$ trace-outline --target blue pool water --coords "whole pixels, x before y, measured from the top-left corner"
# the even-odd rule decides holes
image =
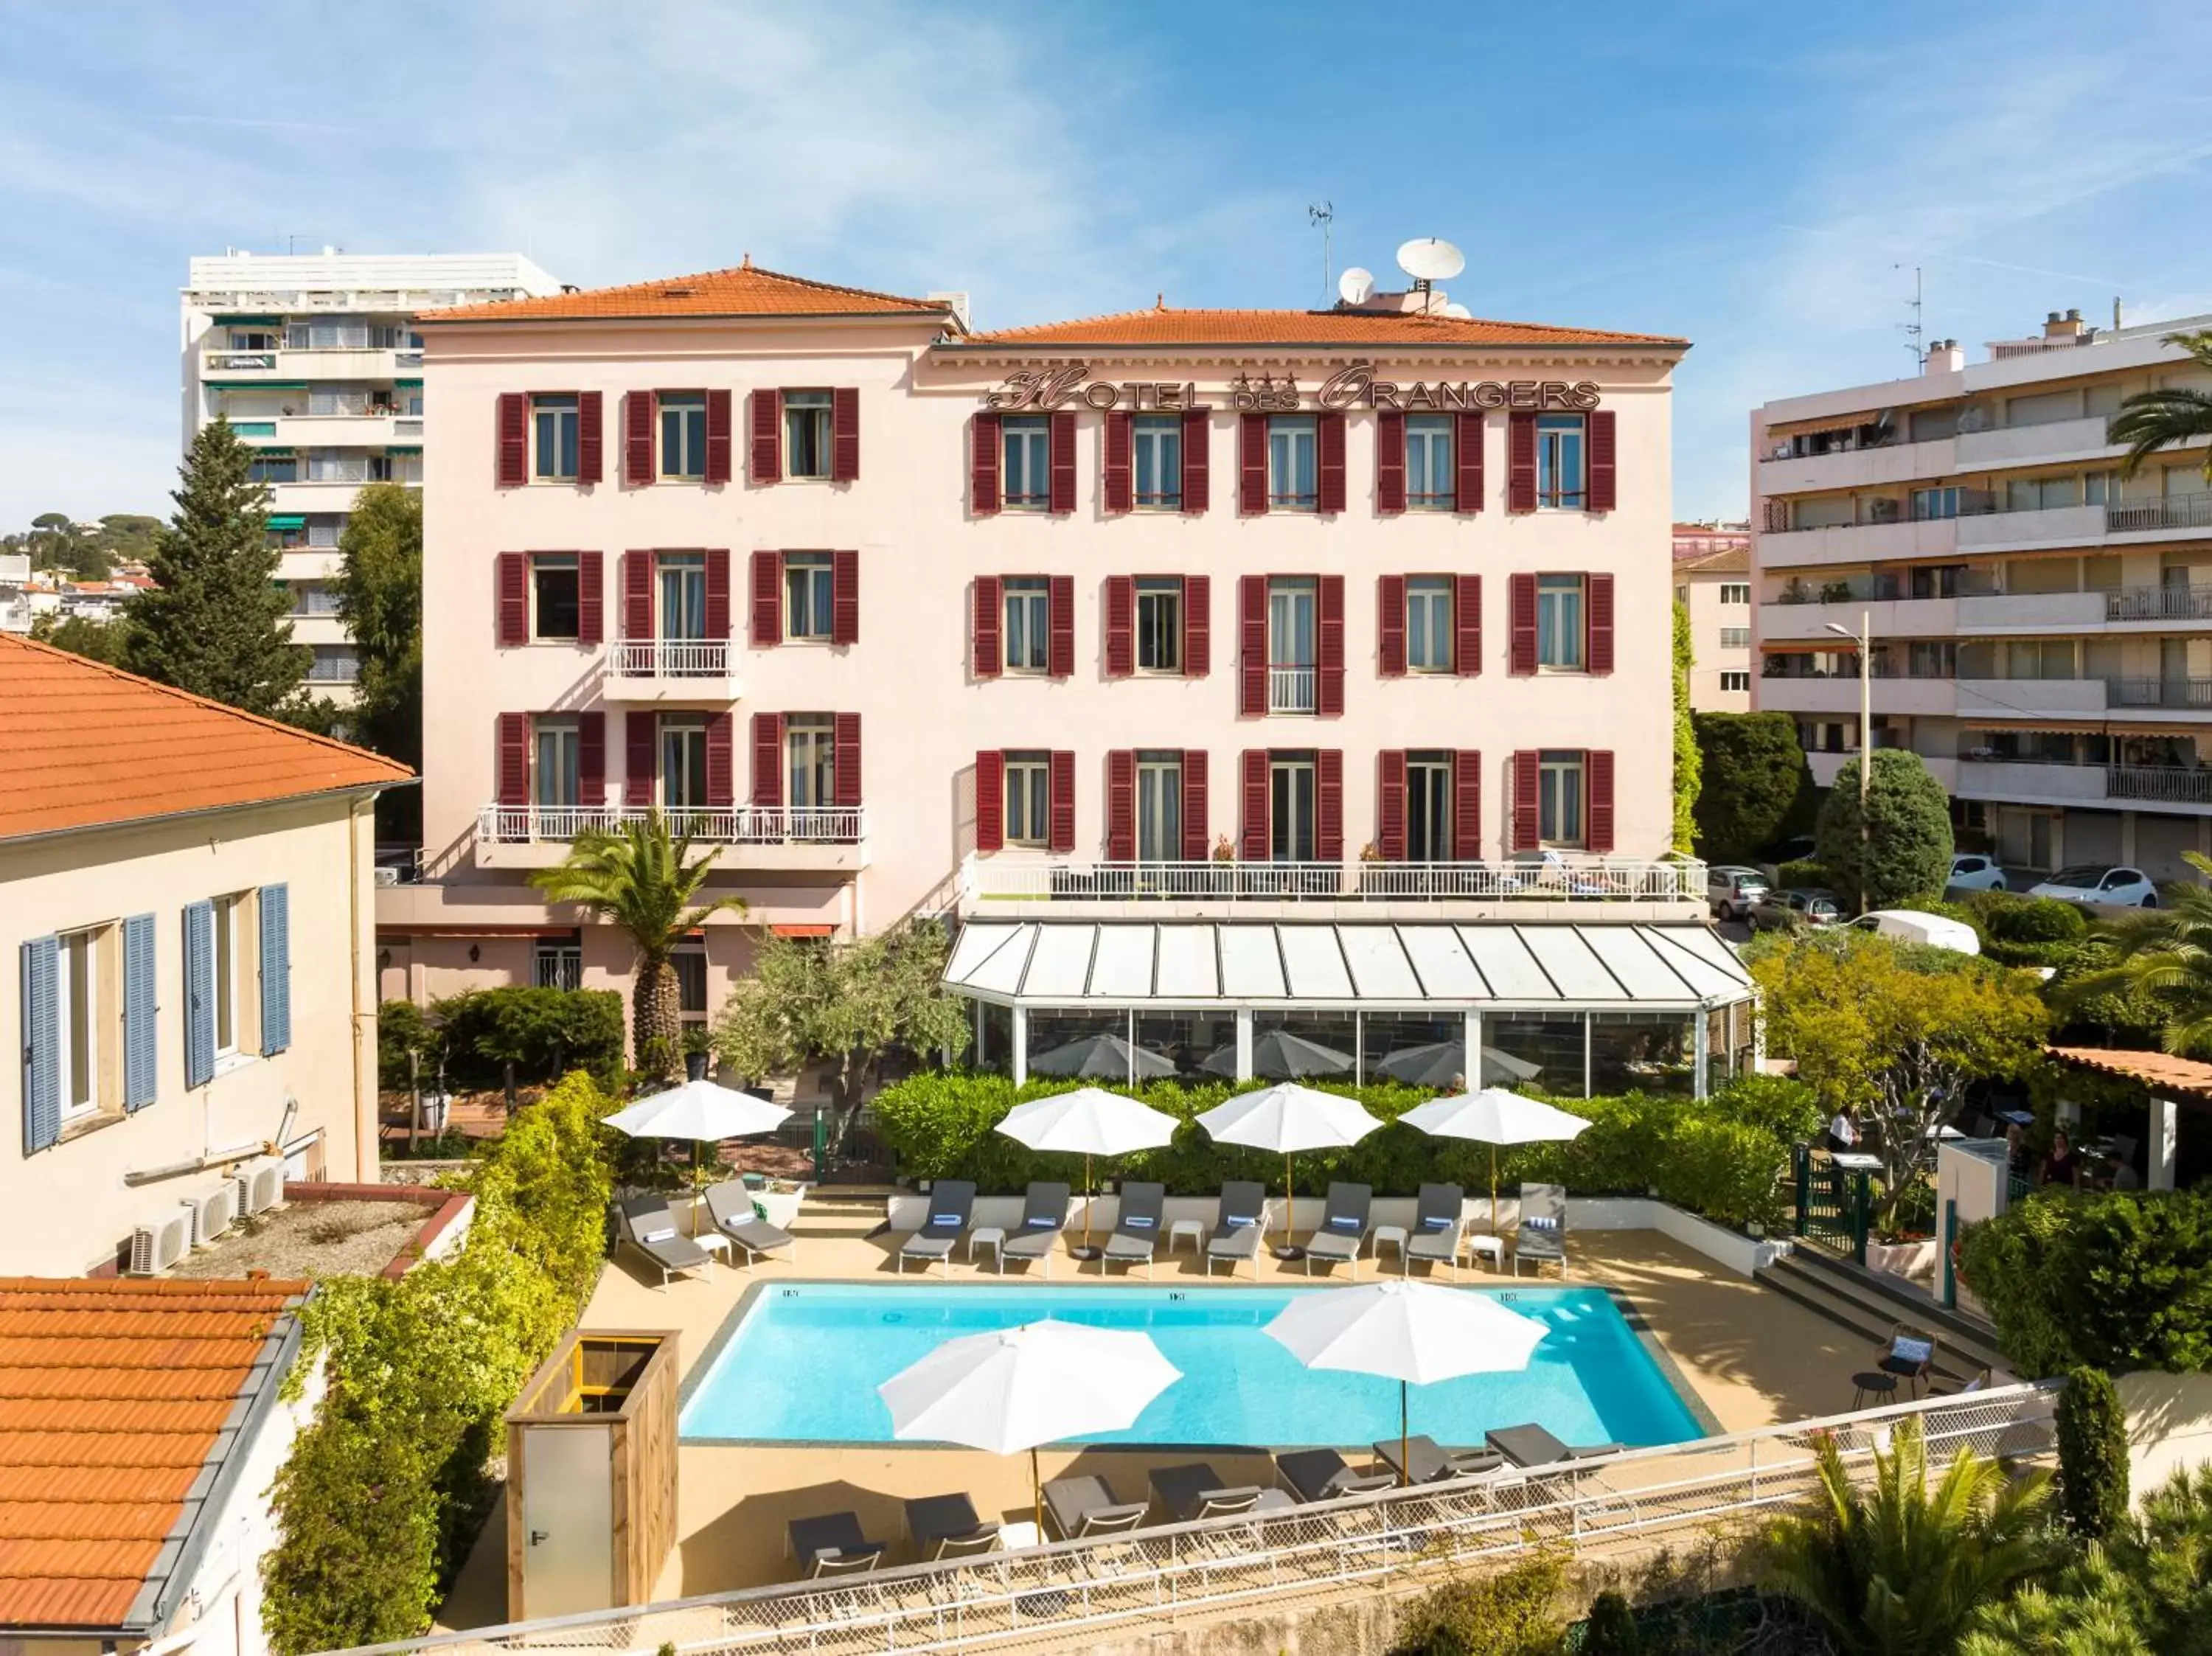
[[[681,1410],[684,1438],[859,1443],[892,1441],[890,1416],[875,1388],[949,1338],[1051,1318],[1148,1333],[1183,1376],[1158,1397],[1131,1429],[1084,1441],[1283,1447],[1364,1444],[1398,1433],[1399,1387],[1395,1381],[1344,1373],[1309,1371],[1262,1329],[1295,1294],[1333,1289],[997,1287],[890,1288],[854,1284],[772,1286],[754,1301]],[[1494,1295],[1550,1330],[1524,1372],[1466,1377],[1411,1391],[1412,1429],[1449,1443],[1480,1443],[1485,1429],[1534,1421],[1571,1444],[1616,1441],[1636,1446],[1677,1442],[1704,1435],[1698,1421],[1602,1289],[1579,1287],[1460,1289]]]

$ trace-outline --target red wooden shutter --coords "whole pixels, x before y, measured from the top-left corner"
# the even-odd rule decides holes
[[[496,641],[501,647],[524,645],[528,640],[527,560],[526,554],[510,552],[499,554],[495,559]]]
[[[1406,422],[1402,411],[1384,410],[1378,413],[1376,428],[1377,458],[1376,509],[1381,513],[1401,513],[1407,509],[1407,495]]]
[[[603,441],[604,397],[600,391],[585,391],[579,394],[578,482],[597,484],[604,479]]]
[[[832,433],[830,482],[850,482],[860,479],[860,409],[858,388],[843,387],[832,390],[831,417]]]
[[[1514,753],[1512,765],[1512,819],[1510,829],[1510,849],[1516,853],[1534,851],[1540,847],[1540,754],[1534,750],[1520,750]]]
[[[749,470],[752,482],[757,485],[781,482],[781,391],[758,388],[750,394],[750,423]]]
[[[1609,573],[1591,573],[1585,577],[1587,591],[1587,635],[1585,657],[1587,671],[1593,675],[1608,675],[1614,670],[1614,643],[1615,624],[1614,577]]]
[[[528,414],[526,396],[518,393],[501,393],[496,399],[495,436],[495,479],[499,487],[518,487],[526,483]]]
[[[1003,665],[1000,635],[1002,589],[1000,577],[978,576],[974,581],[971,625],[971,672],[977,679],[994,678],[1001,675]]]
[[[1509,513],[1525,513],[1537,510],[1537,416],[1533,412],[1515,411],[1509,414]]]
[[[1105,626],[1105,676],[1125,677],[1134,672],[1134,580],[1130,576],[1110,576],[1106,579],[1104,591]]]
[[[704,458],[704,481],[710,484],[726,484],[731,481],[733,464],[732,392],[725,389],[709,391],[707,395],[706,416],[706,452]]]
[[[1051,414],[1048,423],[1049,488],[1048,509],[1052,515],[1071,515],[1076,508],[1076,423],[1074,413],[1063,411]]]
[[[858,642],[858,555],[856,550],[837,550],[831,553],[832,584],[832,645],[848,646]]]
[[[1323,862],[1341,861],[1344,851],[1342,750],[1323,749],[1316,754],[1316,816],[1315,852],[1316,860]]]
[[[732,621],[730,552],[727,549],[711,549],[705,552],[705,631],[708,640],[726,641],[731,636]]]
[[[1267,705],[1267,578],[1262,575],[1239,576],[1240,692],[1239,714],[1245,717],[1264,716]]]
[[[755,713],[752,722],[751,802],[756,807],[780,808],[783,804],[784,747],[783,716],[775,713]]]
[[[503,713],[497,716],[496,772],[498,781],[498,803],[503,806],[526,806],[530,802],[529,773],[530,715],[520,713]]]
[[[1203,749],[1183,749],[1182,755],[1181,853],[1184,861],[1205,862],[1209,855],[1208,822],[1208,753]]]
[[[1048,676],[1063,678],[1073,676],[1075,670],[1073,605],[1073,580],[1072,576],[1053,576],[1048,579]]]
[[[1316,610],[1317,634],[1316,713],[1321,717],[1340,717],[1346,709],[1345,577],[1326,574],[1318,579]]]
[[[859,713],[836,713],[833,730],[834,757],[833,804],[841,809],[857,810],[863,803],[862,774],[861,717]]]
[[[624,397],[624,473],[626,481],[634,487],[654,482],[654,432],[655,392],[632,391]]]
[[[1133,415],[1121,411],[1109,411],[1105,415],[1102,484],[1104,511],[1110,513],[1127,513],[1133,508]]]
[[[1610,750],[1590,750],[1584,755],[1588,798],[1586,842],[1589,852],[1607,855],[1614,850],[1615,826],[1614,789],[1614,753]]]
[[[585,712],[578,715],[578,740],[579,804],[590,811],[602,809],[605,803],[606,778],[605,715],[604,712]]]
[[[1385,749],[1378,754],[1377,850],[1383,861],[1402,862],[1407,853],[1407,762],[1404,750]]]
[[[1348,495],[1346,469],[1346,418],[1341,412],[1325,411],[1317,416],[1317,510],[1323,514],[1340,514],[1346,509]]]
[[[1615,410],[1597,409],[1586,415],[1588,467],[1587,507],[1591,512],[1610,512],[1617,507],[1617,441]]]
[[[596,646],[603,643],[605,634],[603,554],[596,550],[579,552],[579,642]]]
[[[1240,858],[1247,862],[1267,862],[1270,857],[1269,811],[1270,755],[1267,749],[1247,749],[1243,751],[1241,767],[1241,832]]]
[[[1183,578],[1183,649],[1184,676],[1194,678],[1206,676],[1210,672],[1210,576],[1195,575]]]
[[[632,640],[651,640],[654,636],[653,591],[654,555],[649,550],[633,550],[623,553],[621,562],[623,592],[623,636]]]
[[[1110,862],[1133,863],[1137,856],[1135,816],[1135,754],[1133,749],[1113,749],[1107,754],[1107,775],[1105,858]]]
[[[973,515],[988,515],[1000,512],[1001,501],[1000,481],[1002,456],[1000,416],[994,413],[977,413],[971,420],[970,511]]]
[[[1210,415],[1202,409],[1184,412],[1182,430],[1182,510],[1188,513],[1204,513],[1210,506]]]
[[[1532,573],[1516,573],[1509,576],[1510,622],[1510,672],[1516,676],[1531,676],[1538,670],[1538,629],[1537,577]]]
[[[1454,608],[1455,638],[1454,668],[1458,676],[1476,676],[1481,672],[1481,576],[1462,574],[1455,578]]]
[[[1068,750],[1053,750],[1048,756],[1048,850],[1056,852],[1072,852],[1075,846],[1075,755]]]
[[[781,611],[782,584],[780,552],[757,549],[751,554],[751,598],[750,642],[757,647],[769,647],[781,643],[784,635]]]
[[[1480,513],[1483,505],[1485,417],[1479,412],[1460,412],[1455,417],[1455,510],[1461,513]]]
[[[1000,851],[1004,846],[1004,755],[1000,750],[981,750],[975,755],[975,848],[980,853]]]
[[[657,762],[657,716],[650,711],[632,710],[624,718],[625,766],[623,803],[628,807],[647,808],[654,803]]]
[[[1385,574],[1378,577],[1378,674],[1382,676],[1402,676],[1407,670],[1407,587],[1405,576]]]
[[[1240,416],[1240,484],[1238,510],[1241,516],[1260,515],[1267,512],[1267,416],[1247,411]]]
[[[1474,862],[1480,859],[1480,813],[1481,784],[1480,754],[1476,750],[1457,750],[1454,755],[1454,801],[1452,858],[1458,862]]]
[[[713,714],[708,721],[706,749],[706,775],[707,804],[710,809],[728,810],[735,804],[734,790],[732,715],[726,712]]]

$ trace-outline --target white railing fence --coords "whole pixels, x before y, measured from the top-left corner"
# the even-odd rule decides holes
[[[704,842],[738,845],[807,844],[848,845],[859,843],[866,836],[865,808],[766,807],[747,806],[709,809],[675,808],[661,811],[676,832]],[[569,840],[588,829],[610,830],[653,816],[649,807],[601,806],[490,805],[480,810],[477,834],[480,840],[508,843]]]
[[[727,676],[731,647],[726,640],[622,640],[610,647],[610,671],[617,677],[717,677]]]
[[[1329,899],[1504,901],[1521,900],[1705,901],[1707,865],[1691,859],[1553,854],[1523,861],[1480,862],[1201,862],[1035,861],[976,859],[971,895],[979,901],[1238,900]]]
[[[1316,672],[1313,666],[1269,666],[1267,707],[1272,713],[1313,713],[1316,706]]]

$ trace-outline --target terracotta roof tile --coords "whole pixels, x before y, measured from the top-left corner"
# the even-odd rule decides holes
[[[625,285],[442,309],[421,314],[417,323],[689,317],[818,316],[907,313],[951,318],[951,307],[942,301],[893,295],[793,276],[755,267],[748,260],[738,267]]]
[[[307,796],[335,790],[404,782],[413,774],[404,766],[344,743],[293,729],[23,638],[0,636],[0,767],[9,785],[0,792],[0,840],[52,831],[149,819],[183,812]]]
[[[974,344],[1044,344],[1077,346],[1344,344],[1460,347],[1634,344],[1681,349],[1689,342],[1669,337],[1565,327],[1551,325],[1363,310],[1170,309],[1156,308],[997,331],[974,336]]]
[[[2141,1082],[2152,1089],[2212,1102],[2212,1064],[2155,1051],[2089,1048],[2049,1046],[2045,1050],[2050,1056],[2087,1068]]]

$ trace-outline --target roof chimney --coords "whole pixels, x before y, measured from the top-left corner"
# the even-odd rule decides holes
[[[2085,330],[2078,308],[2068,312],[2063,316],[2057,310],[2047,313],[2043,337],[2047,340],[2072,339],[2079,337]]]
[[[1957,340],[1947,338],[1933,341],[1923,361],[1923,373],[1929,374],[1962,372],[1965,366],[1965,355]]]

